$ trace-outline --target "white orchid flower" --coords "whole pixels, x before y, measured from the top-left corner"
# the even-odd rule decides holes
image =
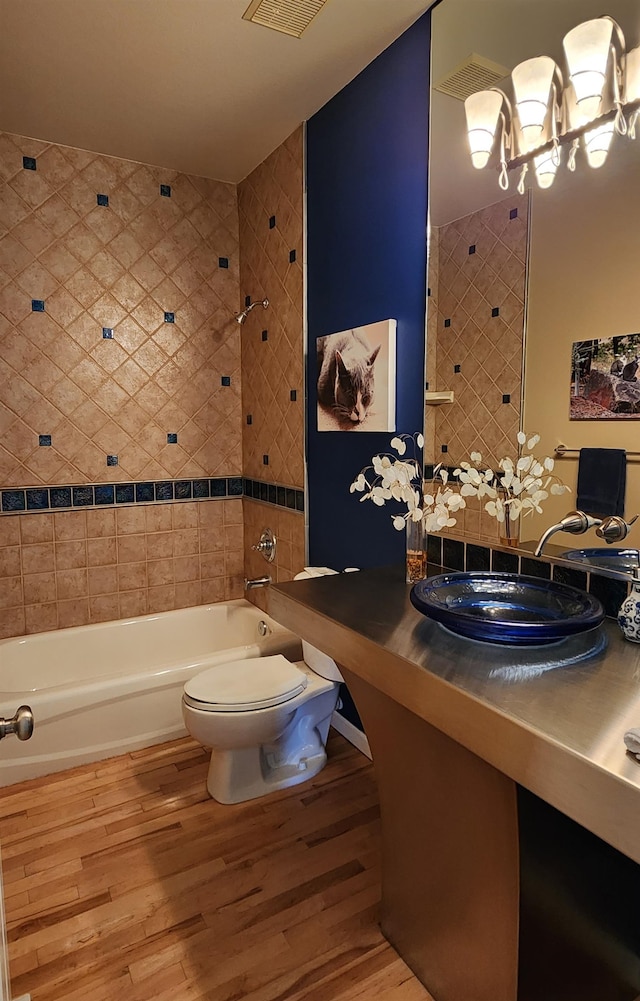
[[[400,531],[404,530],[405,526],[405,521],[404,517],[400,515],[395,515],[397,516],[393,516],[392,521],[394,529]]]
[[[522,431],[519,431],[517,435],[517,440],[518,444],[522,445],[526,443],[527,438],[526,434]]]
[[[416,441],[418,448],[422,449],[424,446],[424,438],[422,434],[423,433],[418,433],[416,437]]]
[[[482,460],[482,458],[481,453],[475,451],[470,453],[470,457],[471,461],[477,464],[479,464]]]
[[[556,495],[560,495],[571,490],[567,485],[557,483],[551,486],[550,489],[551,494]]]
[[[390,446],[396,450],[400,456],[406,454],[406,442],[401,438],[397,436],[391,439]]]
[[[553,471],[555,464],[554,459],[550,457],[546,457],[544,460],[544,468],[550,472]]]
[[[530,451],[537,445],[540,440],[540,434],[535,434],[527,441],[527,447]]]

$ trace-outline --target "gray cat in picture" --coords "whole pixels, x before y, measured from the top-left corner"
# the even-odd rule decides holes
[[[365,420],[373,398],[374,388],[374,364],[381,346],[372,349],[365,336],[359,332],[352,330],[321,337],[317,341],[318,380],[317,386],[318,403],[332,410],[338,420],[360,424]]]

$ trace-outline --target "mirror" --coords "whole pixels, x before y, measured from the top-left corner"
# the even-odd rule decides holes
[[[640,296],[635,264],[640,258],[640,140],[615,135],[607,160],[599,170],[591,169],[580,152],[574,174],[562,163],[551,189],[539,189],[531,170],[523,196],[516,192],[517,172],[510,172],[510,191],[500,191],[497,170],[474,170],[469,154],[463,101],[438,91],[439,86],[473,52],[511,71],[518,62],[545,53],[562,65],[562,38],[573,26],[603,13],[601,0],[445,0],[433,10],[430,190],[429,304],[427,326],[427,393],[454,392],[454,404],[426,400],[426,462],[456,464],[475,451],[494,469],[502,455],[515,455],[518,428],[542,435],[535,454],[551,457],[560,442],[573,450],[556,462],[556,471],[573,493],[546,500],[543,513],[521,519],[520,541],[534,540],[575,505],[578,450],[582,447],[623,448],[638,455],[627,457],[626,518],[640,510],[640,418],[569,420],[573,342],[640,333]],[[457,536],[498,543],[501,528],[473,499],[453,531]],[[637,0],[611,0],[606,10],[622,26],[628,50],[640,44]],[[561,533],[552,540],[566,550],[601,544],[593,531],[580,538]],[[626,544],[640,548],[640,528],[635,527]]]

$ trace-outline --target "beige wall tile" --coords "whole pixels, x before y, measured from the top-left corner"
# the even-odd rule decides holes
[[[25,619],[25,633],[36,633],[56,629],[58,628],[58,605],[55,601],[50,603],[39,603],[31,605],[26,605],[24,609]]]

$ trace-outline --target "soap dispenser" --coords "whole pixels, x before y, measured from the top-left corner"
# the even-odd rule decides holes
[[[618,623],[626,639],[635,642],[640,643],[640,566],[633,569],[631,590],[627,598],[623,601],[618,614]]]

